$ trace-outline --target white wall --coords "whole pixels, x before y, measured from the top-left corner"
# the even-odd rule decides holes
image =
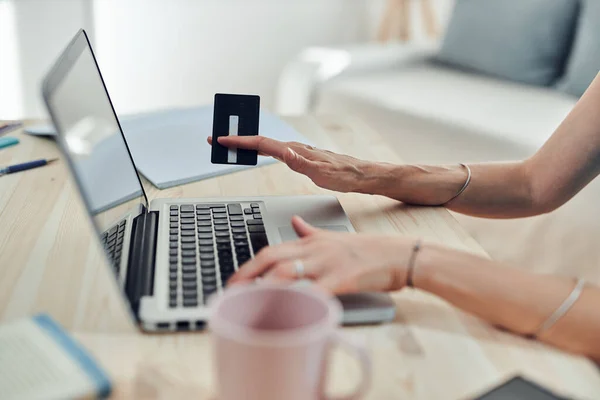
[[[261,95],[263,105],[272,109],[278,76],[285,63],[306,46],[342,44],[372,40],[381,15],[384,0],[0,0],[0,118],[40,117],[46,115],[40,100],[39,85],[43,75],[73,34],[81,27],[94,28],[92,34],[98,59],[117,110],[122,113],[176,106],[184,106],[208,103],[216,92],[256,93]],[[432,0],[443,19],[453,0]]]
[[[6,119],[19,115],[23,107],[23,103],[21,89],[21,83],[20,64],[18,61],[18,51],[16,37],[15,12],[13,3],[8,1],[0,1],[0,119]]]
[[[0,73],[7,79],[3,72],[7,70],[12,88],[17,81],[17,90],[0,94],[5,102],[10,98],[10,103],[0,109],[0,118],[36,117],[46,115],[41,101],[40,88],[41,80],[62,49],[78,29],[84,27],[89,27],[88,0],[7,0],[3,6],[1,19],[6,19],[9,25],[6,29],[6,36],[0,42],[0,55],[2,62],[6,64]],[[3,54],[2,47],[7,48],[8,54]],[[10,72],[17,68],[18,73]]]
[[[305,46],[335,44],[359,41],[366,39],[365,2],[361,0],[128,0],[101,0],[94,3],[98,58],[117,111],[128,112],[172,106],[183,106],[210,103],[215,92],[254,93],[261,95],[263,106],[272,106],[277,77],[284,64]]]

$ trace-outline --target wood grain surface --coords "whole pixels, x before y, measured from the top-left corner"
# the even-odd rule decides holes
[[[0,177],[0,319],[4,322],[46,311],[72,333],[93,353],[114,379],[116,398],[215,398],[209,333],[150,335],[139,333],[130,320],[109,268],[105,265],[80,199],[62,159],[57,163],[29,171]],[[397,305],[397,319],[390,324],[342,329],[345,334],[367,346],[373,359],[373,382],[368,399],[460,399],[469,398],[516,374],[521,374],[553,390],[578,398],[598,398],[600,394],[600,375],[594,364],[587,360],[498,330],[430,295],[419,291],[405,290],[394,294]],[[419,236],[454,247],[485,255],[483,250],[445,209],[407,206],[382,197],[356,194],[337,194],[357,231]],[[281,164],[276,164],[163,190],[151,189],[150,197],[185,197],[257,195],[291,195],[324,193],[308,179],[292,172]],[[323,116],[288,119],[300,132],[319,146],[366,159],[401,163],[397,156],[379,135],[359,120],[350,116]],[[0,166],[60,155],[52,140],[28,136],[21,131],[11,135],[20,138],[21,144],[0,151]],[[347,355],[336,350],[331,367],[331,393],[351,390],[358,377],[358,365]],[[193,145],[206,146],[203,140]]]

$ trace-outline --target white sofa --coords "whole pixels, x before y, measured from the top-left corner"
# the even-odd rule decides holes
[[[492,161],[526,158],[542,145],[573,107],[578,99],[553,89],[522,85],[444,67],[433,61],[436,45],[423,43],[411,45],[393,45],[371,44],[345,48],[308,48],[287,65],[279,81],[277,111],[283,114],[322,113],[349,113],[359,116],[383,135],[407,163],[446,163]],[[495,258],[541,272],[555,272],[583,276],[600,282],[600,271],[594,271],[600,263],[600,250],[596,244],[600,238],[600,216],[596,206],[600,200],[600,182],[592,184],[567,205],[549,215],[520,220],[502,221],[484,220],[457,215],[458,219]]]

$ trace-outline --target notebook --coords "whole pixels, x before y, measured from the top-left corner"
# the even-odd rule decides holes
[[[206,138],[212,134],[213,105],[200,107],[164,110],[155,112],[120,117],[120,122],[139,172],[155,186],[161,190],[171,187],[246,169],[252,166],[226,165],[215,165],[211,163],[210,147],[206,142]],[[308,144],[312,144],[288,124],[275,115],[265,110],[261,110],[260,115],[259,134],[282,141],[296,141]],[[25,130],[31,135],[48,135],[54,133],[48,127],[36,126],[34,130]],[[258,166],[274,163],[276,160],[259,156]],[[96,205],[96,209],[104,209],[109,203]],[[121,198],[110,194],[109,198]]]
[[[0,396],[3,400],[22,399],[54,399],[108,397],[111,391],[111,384],[107,375],[85,350],[68,335],[52,318],[44,313],[36,316],[0,326]]]
[[[124,118],[121,124],[125,135],[131,149],[134,160],[140,172],[155,186],[162,189],[216,176],[251,168],[250,166],[228,165],[216,165],[211,163],[211,149],[205,139],[212,134],[213,105],[196,108],[169,110]],[[260,135],[283,141],[291,141],[308,142],[295,129],[276,116],[261,109],[259,127]],[[276,160],[260,156],[258,166],[274,163]]]

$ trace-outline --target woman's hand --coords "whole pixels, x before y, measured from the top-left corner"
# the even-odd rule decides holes
[[[401,289],[406,284],[406,267],[414,241],[400,237],[332,232],[315,228],[298,217],[293,217],[292,224],[300,239],[296,241],[265,248],[258,253],[255,258],[244,264],[228,283],[248,282],[260,276],[277,280],[292,281],[300,278],[311,279],[319,286],[328,291],[337,294],[367,291],[389,291]],[[297,262],[302,262],[304,269],[303,276],[298,277],[296,267]]]
[[[262,136],[225,136],[218,139],[219,143],[225,147],[246,149],[258,151],[260,155],[273,157],[287,164],[289,168],[310,178],[317,186],[327,189],[342,192],[360,192],[364,193],[369,191],[368,186],[372,186],[372,182],[377,179],[376,174],[377,164],[357,159],[353,157],[338,154],[296,142],[282,142]],[[208,143],[212,146],[212,137],[208,137]]]

